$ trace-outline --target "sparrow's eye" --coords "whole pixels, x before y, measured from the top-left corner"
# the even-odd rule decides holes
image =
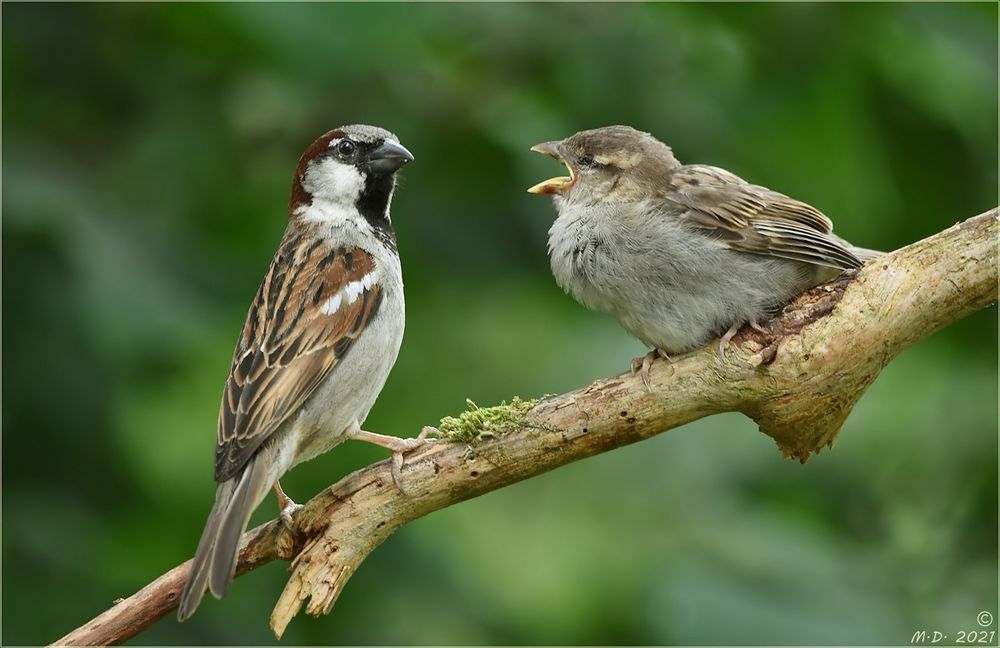
[[[577,160],[578,165],[585,167],[591,167],[595,166],[595,161],[592,155],[584,155]]]
[[[354,142],[348,139],[345,139],[340,142],[337,148],[338,153],[341,157],[348,158],[352,156],[356,152],[357,146]]]

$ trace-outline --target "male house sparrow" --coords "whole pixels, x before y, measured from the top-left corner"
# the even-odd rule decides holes
[[[549,179],[529,188],[530,193],[553,194],[558,217],[549,231],[550,266],[559,285],[587,308],[610,314],[631,334],[654,348],[647,356],[633,360],[632,367],[648,386],[648,371],[655,358],[688,351],[721,334],[720,355],[739,327],[748,322],[753,327],[799,293],[848,269],[855,268],[880,253],[855,247],[833,234],[831,221],[817,209],[766,188],[750,184],[720,167],[679,164],[670,148],[649,134],[626,126],[611,126],[577,133],[563,140],[538,144],[530,149],[561,161],[569,170],[569,176]]]
[[[235,352],[222,399],[215,456],[216,499],[204,529],[179,606],[178,618],[183,621],[196,610],[207,586],[216,598],[224,595],[233,579],[239,542],[252,513],[273,485],[286,522],[295,504],[282,493],[278,479],[293,466],[324,453],[348,437],[373,442],[394,451],[394,477],[397,481],[403,452],[424,443],[419,439],[401,439],[363,431],[361,426],[379,394],[396,359],[404,330],[404,304],[401,271],[389,210],[397,170],[413,158],[392,133],[377,127],[355,124],[330,131],[312,143],[299,160],[292,183],[287,231],[248,312]]]

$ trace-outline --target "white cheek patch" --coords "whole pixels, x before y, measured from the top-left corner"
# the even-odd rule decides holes
[[[316,199],[320,199],[344,205],[355,205],[364,187],[365,179],[364,175],[353,165],[342,163],[332,158],[326,158],[319,161],[309,162],[302,181],[302,187]]]

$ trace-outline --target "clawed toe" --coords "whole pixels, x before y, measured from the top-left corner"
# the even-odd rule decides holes
[[[635,358],[631,362],[631,373],[634,374],[638,373],[647,391],[651,390],[649,375],[649,371],[652,361],[650,358],[651,353],[647,355]]]
[[[732,339],[742,326],[742,323],[738,322],[732,325],[720,339],[718,350],[719,354],[721,360],[725,361],[725,351],[730,345]],[[769,333],[768,329],[761,325],[756,320],[752,319],[746,323],[753,329],[762,333]]]
[[[630,366],[633,374],[638,373],[647,391],[652,391],[649,373],[651,367],[654,361],[658,359],[662,359],[668,362],[673,362],[666,352],[657,348],[643,356],[632,359]]]
[[[399,438],[370,432],[358,429],[351,432],[349,437],[378,445],[392,451],[392,477],[395,484],[400,491],[405,493],[401,483],[401,473],[404,462],[404,454],[428,444],[434,443],[438,439],[426,438],[428,434],[437,432],[436,428],[426,426],[416,438]]]
[[[280,517],[282,524],[287,530],[292,531],[294,530],[294,515],[305,506],[296,503],[289,498],[286,504],[280,511]]]
[[[438,438],[428,438],[428,435],[441,435],[440,429],[432,426],[424,426],[418,436],[414,438],[404,438],[400,439],[401,443],[398,451],[405,452],[423,447],[425,445],[437,442]]]
[[[394,484],[399,491],[405,494],[405,491],[402,485],[402,475],[401,473],[404,461],[403,451],[394,451],[392,455],[392,462],[391,473]]]
[[[408,452],[436,442],[437,439],[425,437],[429,434],[439,432],[437,429],[430,426],[425,426],[417,437],[399,439],[400,443],[397,447],[393,449],[392,460],[392,476],[394,484],[399,490],[405,494],[405,491],[402,485],[402,469],[405,461],[404,454]]]
[[[273,487],[278,499],[279,512],[279,516],[284,527],[289,530],[293,530],[293,520],[294,516],[303,506],[296,503],[289,497],[284,492],[280,485],[280,481],[276,481]]]
[[[718,349],[719,356],[722,361],[725,361],[725,351],[728,347],[732,339],[741,327],[741,323],[734,323],[721,337]]]
[[[395,451],[398,452],[407,452],[420,447],[429,440],[423,440],[415,438],[403,438]]]

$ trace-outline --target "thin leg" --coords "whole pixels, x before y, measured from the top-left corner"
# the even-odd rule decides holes
[[[768,329],[758,323],[754,318],[749,321],[749,325],[755,330],[762,333],[769,333]]]
[[[725,350],[729,345],[731,340],[741,327],[741,323],[738,322],[733,324],[721,338],[719,345],[719,356],[724,362],[725,358]]]
[[[400,491],[404,492],[401,482],[401,472],[404,461],[404,453],[436,441],[425,437],[430,433],[437,432],[436,428],[426,426],[416,438],[401,438],[365,431],[360,429],[349,433],[349,437],[357,440],[369,442],[392,451],[392,475],[394,483]]]
[[[286,495],[280,485],[280,481],[276,481],[273,488],[277,496],[280,516],[285,527],[292,530],[292,516],[303,506],[296,503]]]

